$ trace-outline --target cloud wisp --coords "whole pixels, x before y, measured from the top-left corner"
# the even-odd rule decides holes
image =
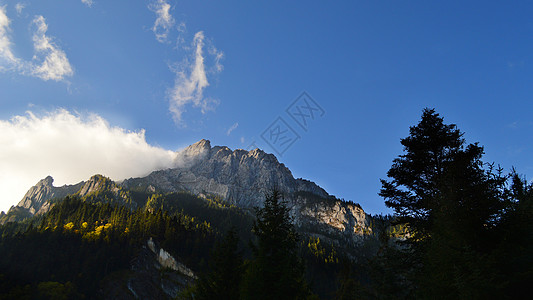
[[[227,130],[226,135],[229,136],[230,136],[230,135],[239,125],[237,121],[236,123],[235,123]]]
[[[18,3],[15,5],[15,9],[18,15],[20,15],[25,7],[26,7],[26,4],[22,3]]]
[[[165,0],[157,0],[149,3],[149,9],[156,14],[156,19],[152,28],[157,40],[162,43],[166,42],[168,37],[169,32],[176,22],[170,13],[171,5]]]
[[[82,0],[80,1],[88,7],[92,7],[93,3],[94,4],[93,0]]]
[[[144,130],[130,131],[117,127],[110,126],[106,120],[95,114],[80,115],[61,109],[38,117],[31,112],[5,120],[0,120],[0,160],[0,210],[7,210],[11,205],[15,205],[29,188],[48,175],[54,177],[56,186],[75,183],[84,180],[97,173],[119,180],[131,177],[144,176],[155,170],[172,167],[176,156],[174,152],[150,145],[146,142]]]
[[[18,58],[13,54],[12,49],[12,44],[9,36],[10,30],[10,22],[11,22],[6,13],[5,7],[0,6],[0,71],[16,68],[20,63]]]
[[[172,7],[167,0],[151,0],[147,8],[156,14],[156,20],[151,28],[157,40],[162,43],[169,43],[169,37],[171,30],[175,30],[177,33],[175,48],[186,53],[186,58],[181,62],[170,66],[171,70],[176,74],[174,81],[174,85],[168,89],[167,93],[169,101],[169,109],[176,124],[180,127],[186,126],[183,120],[183,114],[186,110],[186,106],[190,104],[196,108],[200,108],[202,114],[214,109],[218,104],[218,100],[213,98],[204,97],[204,91],[209,85],[208,76],[219,73],[223,70],[223,66],[221,62],[224,57],[223,52],[216,49],[205,37],[203,31],[197,32],[194,36],[192,43],[187,42],[185,37],[186,33],[186,25],[183,21],[176,25],[176,21],[171,13]],[[206,62],[206,58],[212,59],[212,61]]]
[[[49,80],[61,81],[66,77],[72,76],[74,73],[73,69],[64,51],[60,49],[46,33],[48,29],[44,16],[36,16],[32,23],[35,27],[33,39],[35,53],[34,60],[42,60],[41,63],[32,66],[31,74],[46,81]]]
[[[217,50],[213,47],[210,47],[208,53],[214,56],[214,68],[210,71],[206,66],[204,53],[205,41],[204,33],[201,31],[195,34],[192,44],[191,60],[186,60],[172,70],[176,73],[174,85],[169,91],[170,110],[173,116],[175,123],[181,126],[185,126],[181,116],[186,110],[186,105],[191,104],[196,107],[201,109],[202,114],[214,109],[218,104],[218,100],[204,96],[204,91],[209,85],[208,74],[212,75],[221,72],[223,68],[220,61],[223,57],[223,53]]]
[[[43,16],[35,16],[32,22],[34,55],[31,61],[26,61],[17,57],[12,50],[13,45],[9,37],[10,27],[10,20],[7,15],[4,7],[0,7],[0,71],[15,71],[22,75],[27,75],[39,78],[45,81],[51,80],[58,81],[63,81],[67,77],[73,76],[74,71],[64,51],[55,43],[53,38],[47,35],[48,27]],[[23,8],[16,8],[18,12]]]

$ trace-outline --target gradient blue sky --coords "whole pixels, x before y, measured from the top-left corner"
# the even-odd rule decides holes
[[[74,183],[87,178],[89,173],[102,173],[118,180],[168,165],[170,153],[206,137],[215,145],[226,145],[233,149],[246,148],[253,142],[267,152],[276,153],[260,136],[280,116],[301,138],[277,158],[292,170],[294,176],[312,180],[337,197],[358,202],[369,213],[389,213],[377,192],[393,159],[401,153],[400,139],[407,136],[409,126],[417,124],[423,107],[433,107],[450,123],[456,123],[469,142],[478,142],[486,148],[485,160],[498,163],[507,170],[514,166],[529,178],[533,175],[532,141],[533,113],[533,4],[526,1],[503,3],[499,1],[189,1],[153,0],[149,1],[10,1],[0,0],[0,177],[1,211],[20,200],[21,194],[38,180],[49,174],[56,178],[56,185]],[[309,122],[306,132],[285,111],[303,91],[307,92],[326,113]],[[8,190],[17,185],[16,193]]]

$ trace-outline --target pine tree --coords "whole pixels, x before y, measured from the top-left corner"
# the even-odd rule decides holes
[[[411,266],[404,266],[407,287],[414,285],[420,297],[445,298],[477,298],[487,296],[493,291],[495,271],[491,261],[491,243],[494,238],[495,229],[502,215],[504,206],[506,176],[501,176],[501,170],[496,170],[490,165],[487,169],[482,160],[483,148],[477,144],[466,145],[461,133],[454,124],[446,125],[441,117],[432,109],[425,109],[419,124],[410,128],[410,136],[401,140],[404,150],[404,154],[395,159],[391,168],[387,174],[391,181],[382,180],[381,196],[386,199],[385,204],[394,210],[399,222],[407,226],[411,235],[407,240],[408,246],[400,249],[404,257],[395,260],[409,262]]]
[[[245,299],[294,299],[305,298],[308,291],[303,277],[304,273],[303,265],[297,252],[298,248],[298,236],[292,224],[288,208],[279,191],[274,190],[266,196],[264,207],[256,210],[257,220],[253,227],[253,231],[257,238],[257,244],[252,244],[254,258],[249,264],[244,284],[243,295]]]
[[[533,282],[533,221],[533,183],[520,176],[514,170],[511,174],[511,185],[509,189],[509,194],[510,198],[500,225],[498,229],[499,243],[500,241],[495,259],[497,263],[498,275],[498,282],[502,289],[502,293],[505,297],[513,299],[520,299],[530,294],[530,283]]]
[[[404,147],[404,154],[393,160],[393,164],[387,174],[391,181],[381,180],[382,184],[380,195],[386,199],[385,204],[394,210],[399,222],[409,224],[410,229],[417,239],[422,239],[426,237],[433,221],[433,209],[438,206],[437,201],[439,193],[439,182],[445,171],[446,165],[453,160],[457,152],[461,151],[464,145],[463,135],[457,128],[455,124],[448,125],[444,124],[443,120],[435,110],[425,108],[423,112],[421,122],[416,126],[410,127],[410,135],[406,138],[402,139],[401,143]]]

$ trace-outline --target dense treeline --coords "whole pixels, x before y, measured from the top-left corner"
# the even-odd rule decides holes
[[[21,298],[25,296],[31,298],[39,291],[39,284],[43,282],[55,282],[70,287],[64,291],[94,297],[105,277],[113,272],[129,269],[130,263],[140,248],[151,237],[158,241],[163,248],[192,268],[201,268],[202,260],[206,258],[215,238],[214,232],[207,222],[197,222],[190,216],[180,213],[169,214],[159,209],[151,212],[143,209],[131,210],[124,206],[118,206],[107,203],[89,203],[76,198],[67,197],[51,209],[49,213],[42,217],[38,225],[30,224],[22,231],[17,231],[13,225],[2,226],[2,239],[0,243],[0,272],[2,276],[2,284],[12,288],[2,289],[3,297]]]
[[[297,288],[296,293],[302,297],[316,293],[329,299],[334,293],[338,274],[343,265],[352,264],[336,251],[334,247],[316,238],[299,236],[292,225],[287,208],[277,192],[273,197],[267,197],[265,208],[257,209],[258,219],[254,222],[254,217],[216,198],[201,199],[186,193],[154,194],[131,192],[131,200],[122,205],[107,192],[93,194],[86,198],[70,197],[57,201],[47,214],[16,223],[7,223],[0,227],[0,287],[0,298],[23,299],[48,298],[62,298],[97,297],[104,284],[119,277],[130,268],[143,245],[151,238],[180,261],[200,274],[213,274],[198,281],[199,285],[213,282],[213,278],[229,278],[225,275],[216,277],[211,271],[221,264],[224,270],[228,270],[228,253],[233,253],[234,278],[232,282],[239,294],[247,292],[248,298],[255,298],[259,282],[265,283],[262,290],[270,289],[278,277],[291,270],[283,281],[288,284],[294,278],[290,288]],[[277,261],[284,261],[285,268],[268,275],[273,266],[282,266]],[[143,208],[132,209],[131,202],[141,204],[141,198],[147,199]],[[273,201],[276,209],[263,213]],[[229,241],[219,233],[231,231]],[[275,237],[271,233],[276,228],[280,229]],[[277,216],[275,220],[270,220],[272,213]],[[227,282],[216,286],[229,286]]]
[[[222,234],[233,228],[240,238],[241,242],[250,240],[252,237],[251,229],[253,224],[254,216],[247,212],[227,203],[216,196],[212,196],[204,198],[200,198],[189,193],[183,192],[178,193],[158,194],[151,194],[141,193],[139,197],[147,199],[146,208],[151,211],[159,209],[167,212],[171,214],[176,213],[181,213],[192,217],[197,222],[202,222],[209,223],[213,229]]]

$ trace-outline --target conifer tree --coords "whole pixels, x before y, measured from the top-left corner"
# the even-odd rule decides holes
[[[279,191],[273,189],[266,197],[263,208],[256,209],[257,218],[253,231],[257,238],[257,244],[252,244],[253,258],[248,267],[243,290],[244,299],[294,299],[305,298],[308,292],[304,279],[304,268],[298,253],[298,236],[292,223],[287,205]]]
[[[489,296],[495,285],[493,281],[495,271],[491,262],[491,243],[494,237],[494,233],[503,212],[504,205],[506,176],[501,176],[501,170],[496,170],[490,165],[486,168],[482,160],[483,148],[476,143],[466,145],[462,134],[454,124],[446,125],[441,117],[432,109],[424,109],[420,123],[410,128],[410,135],[400,141],[404,148],[404,153],[394,160],[391,168],[387,174],[391,181],[382,180],[381,196],[386,199],[385,204],[394,210],[399,222],[407,226],[411,235],[407,238],[408,246],[401,249],[405,257],[396,260],[410,263],[404,276],[415,275],[404,282],[411,282],[421,298],[481,298]]]

